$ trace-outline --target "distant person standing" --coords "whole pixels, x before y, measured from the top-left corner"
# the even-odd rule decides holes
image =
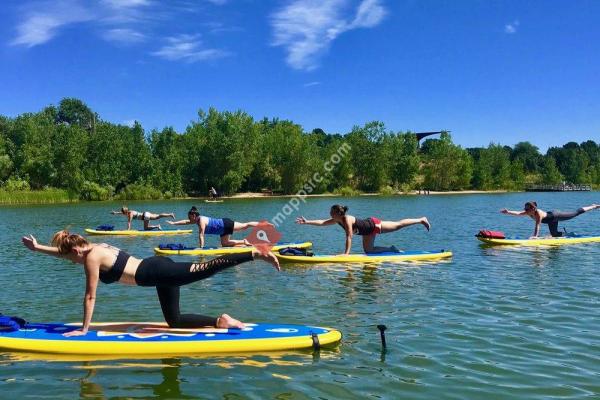
[[[218,197],[218,194],[215,188],[213,187],[211,187],[209,191],[209,197],[213,199]]]

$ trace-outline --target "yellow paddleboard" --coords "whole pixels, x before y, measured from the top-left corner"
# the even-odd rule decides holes
[[[167,235],[188,234],[192,233],[192,229],[168,230],[146,230],[148,231],[140,230],[116,230],[108,231],[98,230],[87,228],[86,227],[85,232],[91,235],[109,235],[132,236],[152,236]]]
[[[81,324],[41,323],[28,323],[22,328],[13,332],[0,331],[0,350],[31,352],[51,354],[92,355],[188,355],[208,353],[213,354],[255,352],[263,352],[304,349],[337,344],[342,336],[338,330],[320,327],[282,324],[246,324],[246,328],[240,329],[201,328],[179,329],[170,328],[164,323],[142,322],[112,322],[110,323],[93,323],[86,335],[66,337],[64,333],[80,328]]]
[[[486,244],[493,245],[507,245],[530,246],[558,245],[573,244],[596,242],[600,242],[600,236],[576,236],[556,237],[532,239],[493,239],[477,236],[479,240]]]
[[[283,262],[306,263],[370,263],[393,262],[398,262],[424,260],[434,260],[448,258],[452,256],[452,252],[443,250],[441,251],[414,251],[394,252],[371,254],[330,255],[297,256],[287,255],[283,255],[275,253],[279,260]]]
[[[236,246],[234,247],[218,247],[198,248],[184,249],[180,250],[162,249],[158,247],[154,248],[155,255],[202,255],[211,256],[244,253],[254,250],[254,246]],[[308,248],[312,247],[312,242],[302,242],[300,243],[281,243],[276,245],[271,249],[274,251],[289,247],[298,248]]]

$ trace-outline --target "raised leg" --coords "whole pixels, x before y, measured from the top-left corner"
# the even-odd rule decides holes
[[[381,221],[381,232],[386,233],[393,232],[406,227],[417,224],[421,224],[429,231],[430,227],[430,223],[426,217],[420,217],[422,218],[410,219],[403,219],[399,221]]]
[[[233,227],[234,232],[248,229],[250,227],[254,227],[258,225],[259,223],[260,222],[252,221],[250,222],[244,222],[246,223],[238,222],[234,222],[234,229]]]

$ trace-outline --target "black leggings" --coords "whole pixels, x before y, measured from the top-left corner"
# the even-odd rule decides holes
[[[164,317],[169,326],[173,328],[194,328],[208,326],[216,326],[217,318],[194,314],[181,314],[179,305],[180,291],[180,286],[207,278],[224,269],[244,262],[253,260],[253,255],[249,252],[220,257],[203,263],[175,262],[169,258],[156,256],[144,259],[139,265],[135,275],[135,279],[138,286],[156,287],[159,300]]]
[[[573,212],[568,212],[554,211],[548,212],[546,217],[541,220],[542,223],[548,224],[550,232],[553,237],[559,237],[563,236],[563,233],[558,231],[558,222],[568,220],[573,218],[585,212],[584,208],[580,208]]]

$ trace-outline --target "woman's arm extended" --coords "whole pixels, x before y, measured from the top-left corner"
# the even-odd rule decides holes
[[[39,244],[33,235],[32,235],[22,237],[22,241],[25,246],[30,250],[39,252],[60,258],[63,256],[59,252],[57,247],[41,245]]]
[[[500,211],[500,212],[504,214],[516,216],[524,216],[528,214],[524,211],[514,211],[508,210],[505,208]]]
[[[185,225],[194,224],[188,219],[184,219],[186,220],[172,221],[166,221],[168,224],[173,225]]]
[[[301,216],[296,219],[296,223],[301,224],[305,224],[318,226],[331,225],[335,224],[335,220],[331,218],[326,220],[308,220]]]
[[[99,277],[100,264],[95,257],[90,257],[89,254],[84,268],[86,275],[86,288],[83,303],[83,321],[81,329],[65,333],[64,336],[78,336],[87,334],[92,319],[96,297],[96,293]]]

